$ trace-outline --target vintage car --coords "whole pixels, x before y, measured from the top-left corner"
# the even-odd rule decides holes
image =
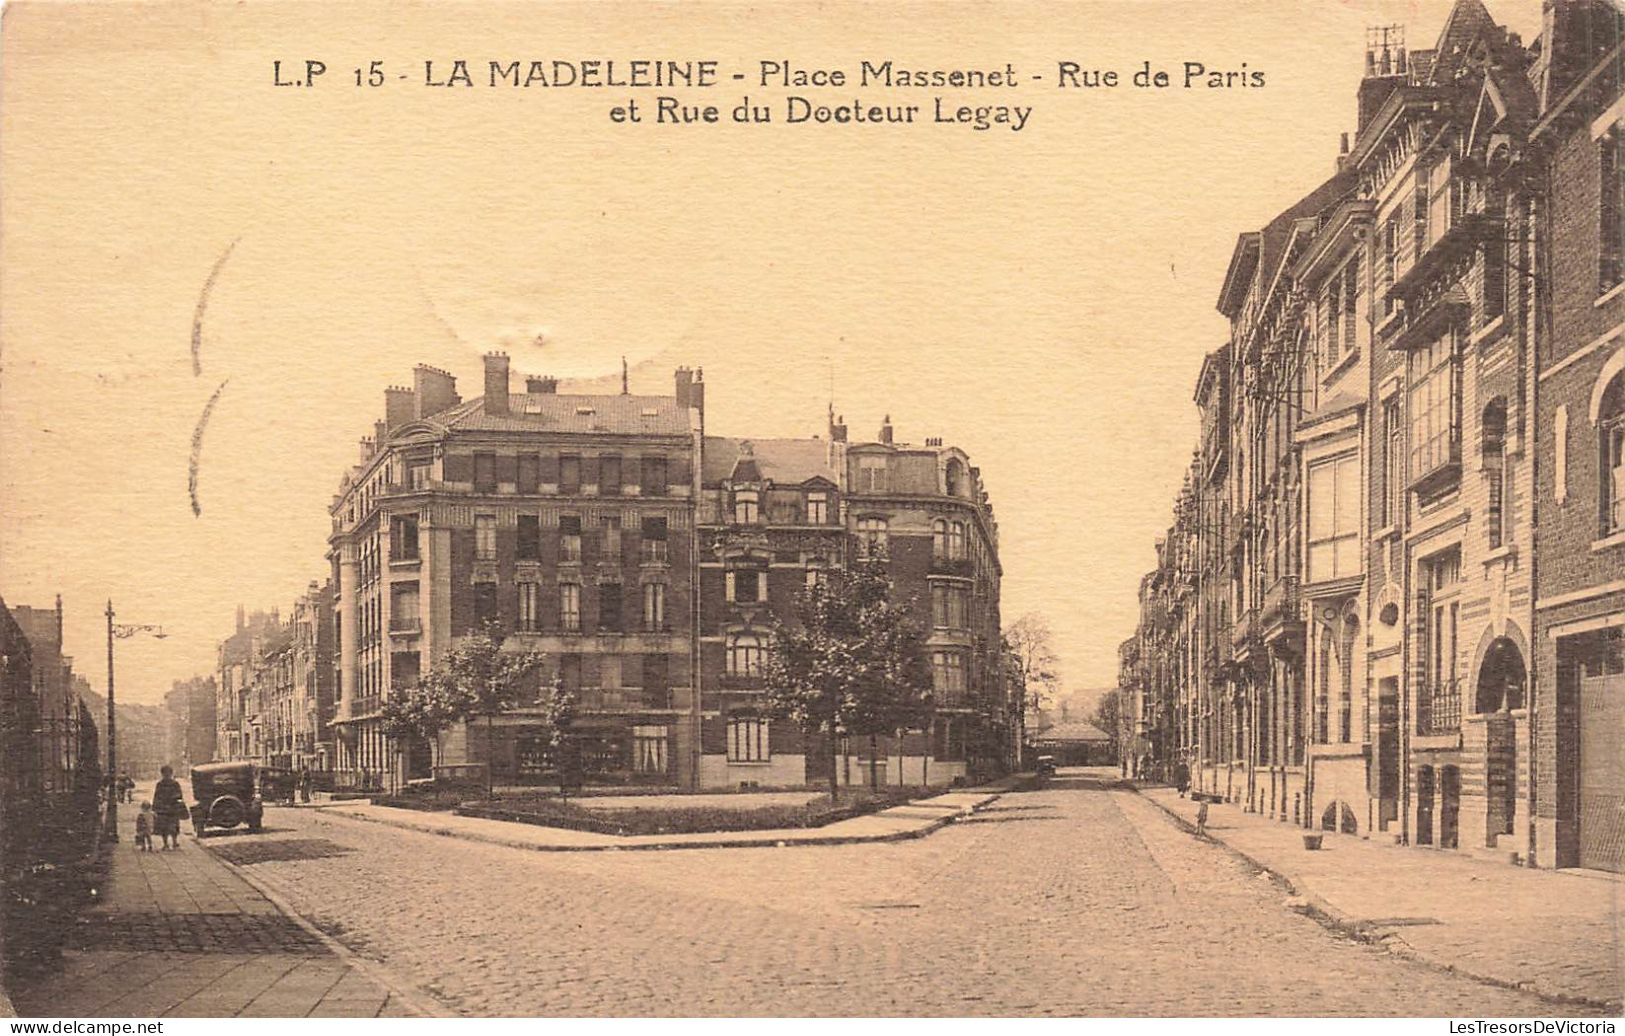
[[[250,762],[224,762],[199,765],[191,769],[191,787],[195,802],[191,809],[191,817],[195,833],[201,838],[209,828],[231,829],[246,823],[248,831],[259,831],[262,825],[263,806],[258,787],[258,768]]]
[[[1039,777],[1052,777],[1056,775],[1057,771],[1057,766],[1056,761],[1053,755],[1041,755],[1037,757],[1036,766],[1036,772]]]

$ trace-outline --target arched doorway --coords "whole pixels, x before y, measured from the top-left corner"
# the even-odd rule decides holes
[[[1476,684],[1475,711],[1485,718],[1485,743],[1486,845],[1494,846],[1499,836],[1514,833],[1517,808],[1517,769],[1518,761],[1516,725],[1509,711],[1524,706],[1527,674],[1522,652],[1514,641],[1505,636],[1491,642],[1483,657]]]

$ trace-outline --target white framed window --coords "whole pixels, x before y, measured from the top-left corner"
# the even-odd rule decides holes
[[[759,519],[759,504],[757,491],[751,490],[740,490],[734,492],[733,511],[734,523],[739,524],[756,524]]]
[[[1410,407],[1411,429],[1411,475],[1420,478],[1460,459],[1459,419],[1461,386],[1453,334],[1448,334],[1414,351],[1410,359],[1411,371]]]
[[[581,561],[582,554],[581,531],[581,519],[579,515],[565,515],[560,517],[560,548],[559,561],[569,563],[577,563]]]
[[[1313,464],[1309,467],[1308,530],[1308,582],[1316,582],[1356,575],[1360,570],[1360,470],[1358,454],[1350,454]]]
[[[759,635],[752,633],[737,633],[728,635],[727,644],[726,673],[731,676],[750,677],[759,677],[763,674],[765,662],[765,650],[762,639]]]
[[[477,515],[474,520],[475,526],[475,548],[476,558],[483,560],[494,560],[496,556],[496,519],[494,515]]]
[[[887,489],[886,471],[887,463],[885,456],[866,455],[859,458],[859,486],[862,491],[874,493],[883,492]]]
[[[769,734],[769,721],[764,718],[736,716],[729,719],[727,730],[727,758],[729,762],[768,762],[771,757]]]
[[[966,689],[966,678],[964,656],[959,650],[939,650],[932,652],[933,691],[939,703],[949,703],[957,701],[963,697]]]
[[[426,459],[409,461],[406,467],[407,483],[410,489],[415,490],[426,489],[432,477],[432,461]]]
[[[581,587],[579,583],[568,582],[559,584],[560,614],[560,628],[567,631],[579,631],[581,627]]]
[[[806,524],[819,525],[828,524],[828,503],[827,494],[823,492],[812,492],[807,495],[806,514]]]
[[[728,570],[725,574],[725,599],[732,603],[751,604],[760,603],[765,597],[765,587],[766,573],[762,569],[747,567]]]
[[[642,612],[643,628],[647,631],[659,631],[665,628],[666,621],[665,612],[665,583],[644,583],[642,595]]]
[[[662,725],[634,725],[632,729],[632,745],[633,751],[632,768],[635,773],[648,774],[666,774],[669,767],[669,728]]]
[[[933,625],[938,628],[960,629],[967,626],[968,596],[965,586],[938,581],[932,584]]]
[[[963,560],[966,555],[967,531],[966,523],[962,521],[954,521],[949,525],[948,542],[948,558],[955,560]]]
[[[948,521],[939,518],[932,521],[933,545],[933,556],[938,559],[945,559],[949,557],[948,534]]]

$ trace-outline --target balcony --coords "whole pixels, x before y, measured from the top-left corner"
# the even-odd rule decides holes
[[[972,566],[970,560],[963,558],[951,558],[933,555],[930,568],[931,574],[967,577],[972,576]]]
[[[1422,689],[1417,701],[1417,733],[1422,736],[1448,735],[1459,732],[1461,724],[1461,698],[1459,681],[1449,680]]]
[[[1301,642],[1305,627],[1301,615],[1299,585],[1299,577],[1295,575],[1285,575],[1275,580],[1266,592],[1259,620],[1260,632],[1264,641],[1271,644],[1284,640]]]
[[[420,617],[404,615],[392,615],[390,620],[389,629],[392,634],[416,634],[421,633],[422,625]]]

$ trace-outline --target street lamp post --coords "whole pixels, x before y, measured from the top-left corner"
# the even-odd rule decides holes
[[[110,598],[106,606],[107,634],[107,748],[108,768],[106,778],[108,799],[104,830],[104,838],[110,842],[118,842],[117,812],[118,778],[116,748],[116,724],[114,668],[114,638],[126,639],[142,632],[152,633],[158,640],[167,637],[161,626],[146,624],[118,624],[114,622],[115,613]]]

